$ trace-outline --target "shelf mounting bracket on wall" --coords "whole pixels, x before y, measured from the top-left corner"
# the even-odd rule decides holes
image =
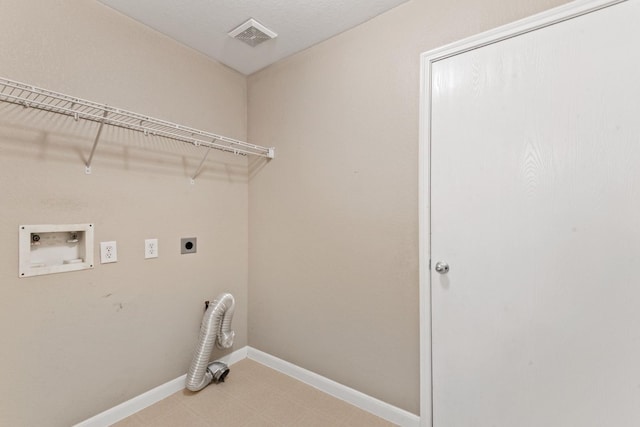
[[[144,133],[145,136],[155,136],[200,146],[245,156],[251,155],[271,159],[275,158],[275,149],[251,144],[243,141],[165,121],[129,111],[51,91],[0,77],[0,101],[21,105],[27,108],[34,108],[71,117],[77,121],[81,119],[99,123],[99,128],[89,157],[84,169],[87,174],[91,174],[91,165],[104,125],[108,125]],[[204,165],[204,161],[210,150],[208,150],[196,172],[192,177],[192,182]]]
[[[103,119],[101,120],[90,154],[86,164],[85,171],[86,174],[91,174],[91,166],[92,160],[100,138],[106,118],[107,118],[108,111],[105,110],[103,114]],[[74,116],[74,120],[75,118],[77,116]]]
[[[208,148],[203,157],[199,165],[193,175],[192,175],[190,180],[191,184],[195,184],[195,179],[200,173],[209,154],[212,148]],[[216,140],[212,141],[215,142],[215,141]]]

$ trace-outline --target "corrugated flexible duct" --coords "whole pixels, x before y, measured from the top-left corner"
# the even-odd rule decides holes
[[[235,306],[235,301],[233,296],[228,293],[222,293],[209,306],[205,312],[201,325],[199,341],[194,354],[193,359],[188,372],[186,382],[186,388],[192,391],[198,391],[210,384],[213,379],[213,374],[208,368],[210,358],[214,343],[220,348],[228,348],[232,346],[235,334],[230,328]]]

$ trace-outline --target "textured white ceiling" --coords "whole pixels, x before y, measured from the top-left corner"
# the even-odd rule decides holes
[[[104,4],[128,16],[247,75],[252,73],[270,64],[351,28],[403,3],[408,0],[134,0],[98,0]],[[263,43],[253,48],[228,36],[228,32],[248,19],[253,18],[277,33],[278,37]]]

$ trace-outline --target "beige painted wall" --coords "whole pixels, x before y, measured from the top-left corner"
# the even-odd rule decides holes
[[[195,170],[204,152],[191,147],[107,128],[95,155],[92,175],[84,174],[83,158],[88,156],[97,127],[93,125],[1,104],[0,109],[0,361],[0,426],[69,426],[185,373],[197,340],[204,300],[230,290],[239,302],[234,318],[236,349],[247,345],[247,160],[213,151],[202,174],[192,186],[188,178]],[[9,78],[234,137],[246,139],[246,78],[91,0],[2,0],[0,16],[0,75]],[[96,266],[94,270],[18,279],[18,224],[94,222],[97,252],[99,241],[117,240],[119,263]],[[198,236],[198,254],[180,256],[179,237]],[[159,238],[159,259],[143,260],[143,241],[152,237]]]
[[[250,345],[413,413],[419,413],[418,198],[418,152],[419,54],[440,46],[563,3],[559,0],[475,1],[413,0],[352,30],[250,76],[248,81],[249,101],[249,138],[253,143],[277,147],[277,159],[270,164],[256,163],[249,187],[250,222],[249,337]]]
[[[93,175],[84,175],[83,158],[87,157],[97,126],[0,105],[0,235],[5,237],[0,244],[0,425],[61,426],[77,422],[185,373],[197,338],[203,300],[229,289],[240,302],[235,315],[236,347],[251,345],[414,413],[418,413],[418,355],[417,164],[419,53],[564,2],[560,0],[413,1],[326,42],[246,78],[94,2],[79,0],[53,0],[44,9],[38,0],[3,0],[0,16],[0,75],[242,139],[247,137],[247,86],[249,101],[248,140],[278,149],[274,162],[251,161],[249,186],[246,159],[214,152],[194,187],[187,180],[199,163],[202,151],[107,128],[94,160]],[[17,228],[19,224],[95,222],[96,242],[117,239],[120,262],[92,270],[24,279],[17,278]],[[199,254],[179,256],[178,238],[197,235]],[[160,259],[143,260],[143,239],[160,238]],[[248,262],[250,302],[247,308]]]

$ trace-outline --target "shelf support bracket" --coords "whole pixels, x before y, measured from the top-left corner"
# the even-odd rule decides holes
[[[99,128],[94,141],[93,146],[86,164],[85,171],[86,174],[91,174],[91,166],[92,160],[100,138],[103,128],[105,119],[106,119],[108,113],[109,112],[105,110],[103,115],[103,119],[100,122]]]
[[[210,146],[205,153],[200,163],[190,180],[191,184],[195,184],[195,179],[200,173],[209,154],[211,150]]]

